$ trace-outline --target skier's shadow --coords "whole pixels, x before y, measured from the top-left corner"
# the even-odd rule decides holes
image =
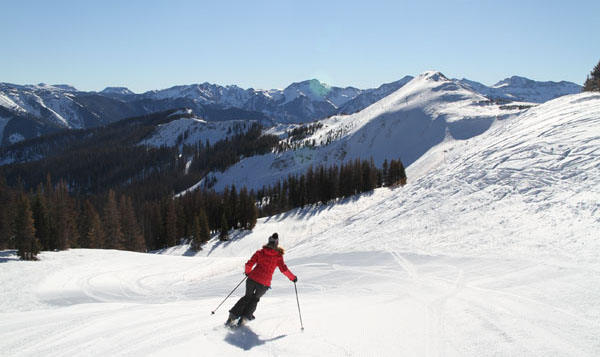
[[[242,326],[233,331],[232,331],[225,337],[225,341],[232,345],[244,350],[247,351],[257,346],[286,337],[288,335],[282,335],[272,338],[263,340],[259,336],[246,326]]]

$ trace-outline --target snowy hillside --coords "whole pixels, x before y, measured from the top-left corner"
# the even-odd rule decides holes
[[[77,90],[72,87],[64,85],[53,86],[44,84],[21,86],[4,83],[0,83],[0,105],[15,112],[26,113],[53,121],[57,124],[66,128],[81,128],[83,124],[83,120],[80,116],[77,105],[74,104],[72,99]]]
[[[401,159],[405,166],[410,165],[431,148],[446,140],[464,140],[483,133],[496,121],[516,115],[521,112],[514,109],[503,109],[486,98],[455,83],[438,72],[431,71],[421,74],[392,94],[361,111],[351,115],[341,115],[318,121],[324,126],[304,141],[308,144],[316,143],[315,147],[307,146],[300,149],[245,159],[225,172],[216,175],[217,181],[216,190],[233,183],[239,187],[260,188],[292,173],[304,172],[309,166],[330,165],[357,158],[373,159],[379,167],[384,160]]]
[[[409,184],[403,188],[384,188],[328,206],[308,207],[260,220],[253,232],[235,234],[231,242],[210,241],[199,254],[190,257],[184,246],[172,248],[161,255],[99,250],[79,250],[41,253],[39,262],[16,262],[13,252],[0,252],[0,355],[103,355],[170,356],[174,355],[279,356],[595,356],[600,355],[600,240],[600,94],[586,93],[559,98],[511,118],[495,121],[485,133],[465,140],[446,140],[430,149],[408,168]],[[301,331],[294,285],[276,270],[272,287],[260,301],[254,322],[234,332],[222,327],[228,310],[243,293],[240,288],[214,315],[210,314],[243,278],[243,264],[272,232],[279,232],[281,244],[287,248],[286,263],[299,278],[297,289],[305,331]],[[420,83],[436,82],[432,72]]]
[[[153,134],[148,138],[143,140],[138,144],[143,146],[162,147],[160,146],[173,147],[179,145],[197,145],[199,141],[204,144],[207,140],[213,144],[230,136],[245,132],[256,122],[252,121],[242,121],[244,120],[221,122],[207,122],[197,117],[185,117],[173,120],[165,124],[158,125]]]
[[[392,93],[396,91],[404,85],[412,80],[414,77],[410,76],[406,76],[399,80],[391,83],[386,83],[375,89],[364,90],[362,93],[346,103],[338,109],[338,114],[350,114],[355,113],[361,110],[382,99]]]

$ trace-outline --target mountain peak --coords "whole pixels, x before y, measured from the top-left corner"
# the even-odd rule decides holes
[[[417,78],[420,78],[428,80],[439,81],[445,81],[449,80],[446,76],[439,71],[435,71],[431,70],[430,71],[426,71],[420,74]]]
[[[130,95],[135,93],[125,87],[106,87],[105,89],[100,92],[100,93],[105,94],[111,94],[126,95]]]
[[[504,86],[523,86],[525,85],[534,83],[534,81],[525,77],[517,76],[515,75],[500,81],[496,83],[496,84],[492,86],[498,88]]]
[[[324,100],[327,95],[331,90],[331,87],[321,82],[317,79],[311,79],[300,82],[293,83],[284,89],[284,96],[288,102],[293,100],[302,95],[306,96],[312,100]]]
[[[55,84],[51,87],[57,88],[68,91],[78,91],[75,87],[70,85],[64,84]]]

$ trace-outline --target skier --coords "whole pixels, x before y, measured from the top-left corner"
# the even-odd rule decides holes
[[[297,278],[288,268],[285,264],[283,259],[284,249],[278,246],[278,233],[273,233],[268,240],[268,244],[261,249],[255,252],[251,258],[245,265],[245,275],[248,277],[246,281],[246,290],[245,294],[232,308],[229,312],[229,317],[226,322],[226,326],[233,326],[238,318],[238,326],[244,325],[247,321],[255,319],[253,314],[260,299],[270,287],[271,281],[275,268],[278,267],[282,273],[292,281],[297,282]]]

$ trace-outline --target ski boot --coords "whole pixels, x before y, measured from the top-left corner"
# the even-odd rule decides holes
[[[231,328],[236,326],[236,319],[237,321],[238,317],[231,313],[230,313],[228,318],[225,323],[225,326]],[[238,323],[237,325],[239,325],[239,321]]]
[[[247,323],[255,318],[252,314],[251,316],[242,316],[239,320],[237,325],[238,327],[246,325]]]

